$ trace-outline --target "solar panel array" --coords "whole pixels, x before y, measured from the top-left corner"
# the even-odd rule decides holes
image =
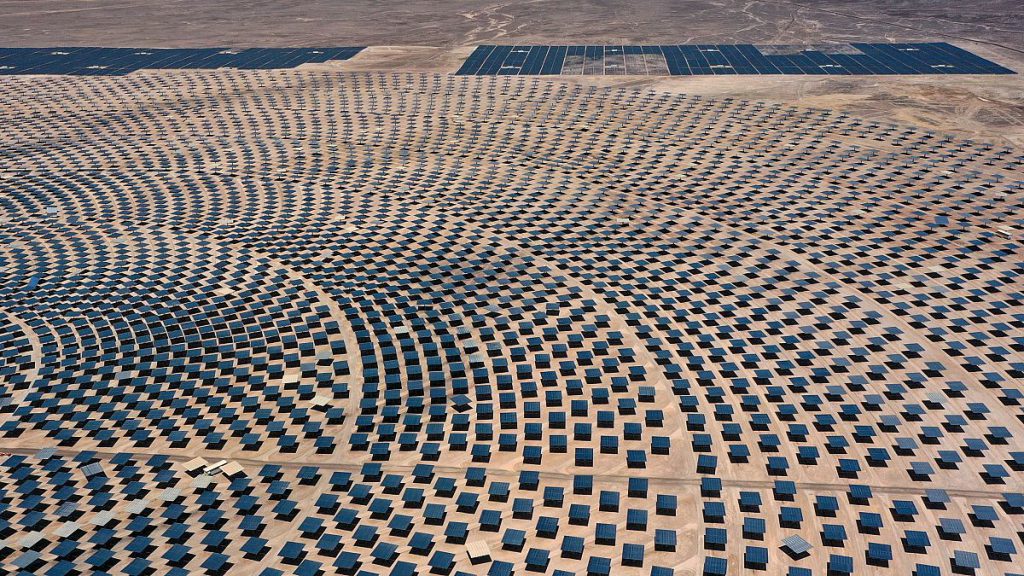
[[[730,44],[678,45],[590,45],[558,46],[536,45],[479,45],[456,72],[460,75],[652,75],[768,75],[791,74],[802,75],[983,74],[1013,74],[1013,71],[947,43],[890,44],[886,43],[854,43],[846,45],[810,46]]]
[[[227,70],[215,73],[144,72],[122,77],[14,77],[4,81],[0,97],[0,450],[0,510],[0,571],[20,576],[81,573],[168,574],[551,575],[816,574],[1016,574],[1022,561],[1024,434],[1021,238],[1024,209],[1019,151],[825,111],[526,79],[405,74]]]
[[[172,49],[150,48],[56,47],[46,48],[0,48],[0,75],[23,75],[30,74],[53,75],[123,75],[142,69],[205,69],[226,68],[249,69],[286,69],[309,63],[321,63],[333,60],[347,60],[360,52],[362,47],[305,48],[182,48]]]

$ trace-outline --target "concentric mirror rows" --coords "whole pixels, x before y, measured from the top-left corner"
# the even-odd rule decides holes
[[[909,573],[1013,574],[1020,560],[1024,351],[1020,246],[1023,206],[1020,152],[823,111],[647,92],[589,88],[535,79],[281,71],[139,74],[118,78],[12,78],[0,92],[0,268],[0,450],[13,453],[3,464],[0,559],[15,573],[491,574]]]

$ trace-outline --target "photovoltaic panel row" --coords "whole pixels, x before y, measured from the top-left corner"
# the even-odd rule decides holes
[[[749,44],[667,45],[632,46],[602,45],[545,46],[527,45],[506,46],[480,45],[467,59],[456,74],[463,75],[592,75],[617,74],[718,75],[776,75],[780,74],[815,75],[968,74],[1014,74],[1011,70],[948,43],[889,44],[885,43],[854,43],[824,47],[758,46]]]
[[[577,47],[555,46],[479,46],[464,63],[456,74],[463,75],[519,75],[560,74],[568,49]]]
[[[70,47],[48,48],[0,48],[0,74],[109,75],[120,75],[143,69],[211,69],[215,68],[264,69],[290,68],[307,63],[321,63],[330,60],[346,60],[362,51],[361,47],[303,48],[264,48],[230,49],[223,48],[177,49]]]

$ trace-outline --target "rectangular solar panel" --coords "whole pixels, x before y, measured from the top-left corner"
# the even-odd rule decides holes
[[[727,572],[728,563],[726,559],[717,557],[709,556],[705,558],[704,569],[704,574],[717,576],[719,575],[724,576]]]
[[[81,467],[81,471],[83,475],[87,478],[94,476],[103,472],[102,467],[99,463],[91,463]]]
[[[812,547],[810,543],[798,535],[792,535],[783,539],[783,546],[785,547],[795,554],[799,555],[808,552]]]
[[[980,563],[978,555],[971,552],[960,550],[954,550],[954,563],[957,567],[967,569],[976,569],[980,568]]]
[[[828,561],[828,569],[837,573],[850,574],[853,572],[853,560],[851,557],[843,555],[831,554]]]

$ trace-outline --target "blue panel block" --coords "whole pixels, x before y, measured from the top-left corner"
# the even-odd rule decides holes
[[[466,60],[455,75],[472,75],[477,74],[487,58],[496,47],[492,45],[479,45]]]
[[[678,46],[666,45],[659,48],[664,55],[670,75],[691,75],[690,69]]]
[[[493,51],[489,54],[484,63],[480,68],[479,75],[497,75],[505,59],[512,50],[512,46],[496,46]]]
[[[547,53],[540,73],[545,75],[561,73],[567,51],[567,46],[551,46]]]

